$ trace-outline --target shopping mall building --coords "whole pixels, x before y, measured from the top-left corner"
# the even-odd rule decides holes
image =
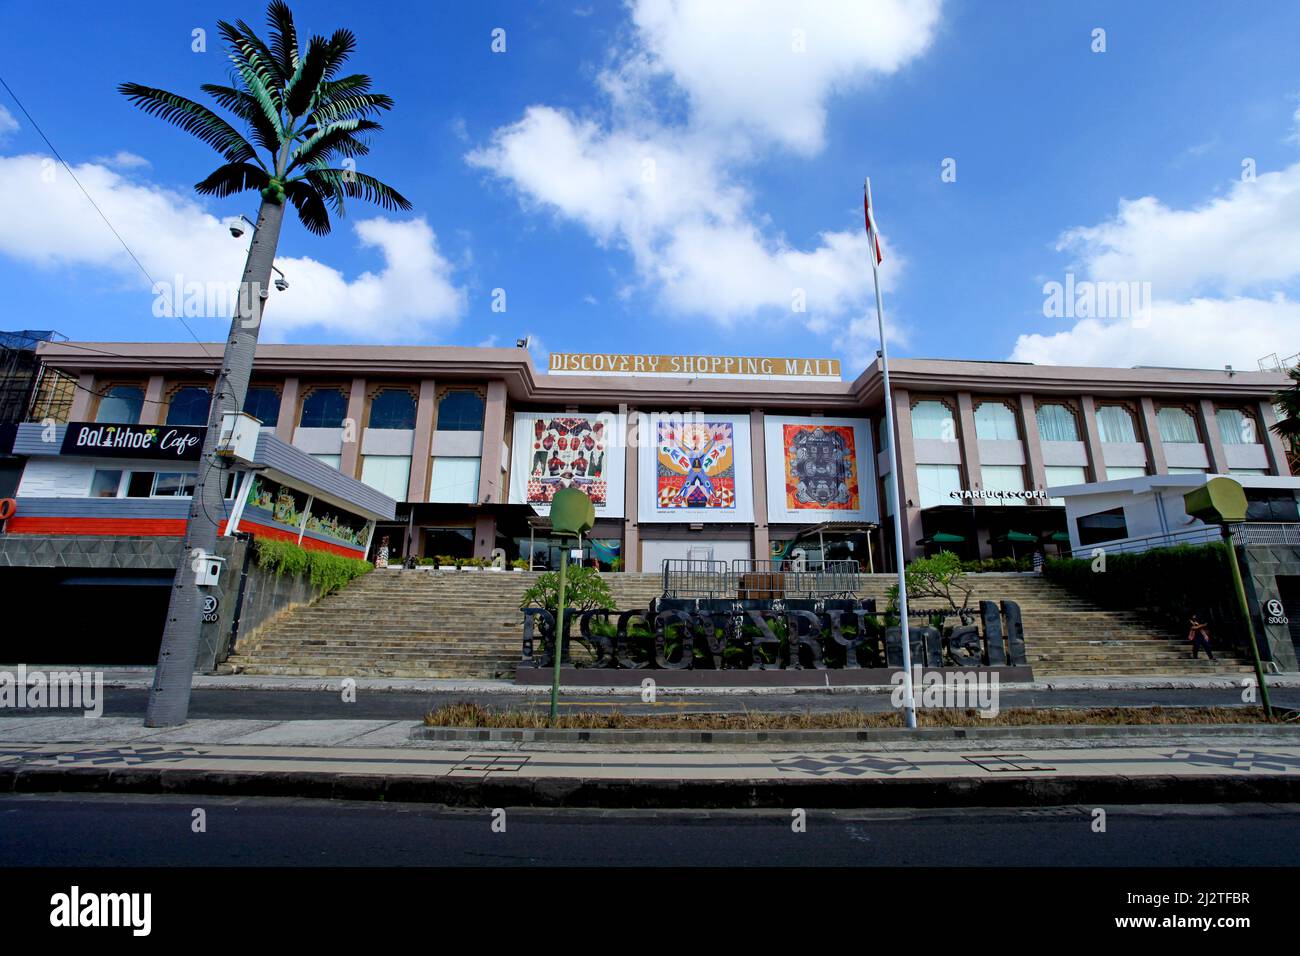
[[[801,548],[807,557],[854,558],[877,570],[894,567],[891,516],[901,511],[907,557],[942,548],[976,556],[1019,556],[1099,539],[1096,528],[1068,526],[1066,508],[1048,490],[1147,476],[1210,474],[1271,478],[1257,494],[1296,500],[1286,454],[1274,432],[1273,394],[1289,382],[1282,372],[1148,368],[1084,368],[981,361],[896,359],[890,364],[903,500],[896,509],[883,446],[885,394],[878,362],[853,377],[842,376],[839,361],[732,356],[552,354],[543,374],[525,349],[260,344],[245,408],[277,442],[338,471],[338,481],[315,475],[309,485],[335,506],[353,549],[388,545],[393,556],[486,556],[497,550],[551,566],[561,543],[548,535],[547,502],[557,488],[572,484],[588,491],[598,507],[586,557],[632,570],[658,570],[662,558],[783,558]],[[44,342],[36,350],[47,371],[43,414],[72,424],[203,426],[220,344]],[[15,503],[5,534],[180,535],[183,511],[165,520],[143,518],[152,500],[186,495],[184,468],[141,467],[31,436],[16,447],[10,428],[7,470]],[[60,410],[50,402],[53,380],[64,382],[67,400]],[[1109,523],[1111,538],[1132,536]]]

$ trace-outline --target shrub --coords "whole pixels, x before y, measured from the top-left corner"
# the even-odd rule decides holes
[[[514,560],[510,563],[511,567],[520,570],[529,570],[529,562],[526,560],[521,558]]]
[[[1104,607],[1143,611],[1178,633],[1186,633],[1188,617],[1194,610],[1206,615],[1213,636],[1243,639],[1244,630],[1236,600],[1226,546],[1223,542],[1201,545],[1183,545],[1134,553],[1105,554],[1105,572],[1092,570],[1093,560],[1076,558],[1049,559],[1044,563],[1043,576]]]
[[[312,585],[318,589],[321,596],[337,591],[350,581],[373,570],[373,565],[368,561],[349,558],[321,550],[305,549],[292,542],[256,536],[254,540],[257,565],[277,575],[307,576]]]
[[[953,613],[962,614],[967,613],[970,596],[974,588],[965,583],[961,560],[953,552],[941,551],[935,556],[916,559],[905,567],[905,577],[908,598],[929,597],[941,598],[947,602]],[[889,591],[890,608],[897,609],[897,585],[892,585]]]
[[[1003,557],[1001,558],[986,558],[974,560],[962,560],[961,565],[961,570],[970,573],[1006,572],[1028,572],[1033,570],[1032,559],[1028,557],[1017,558]]]
[[[614,601],[608,586],[595,568],[574,566],[566,570],[566,605],[579,611],[614,608]],[[538,579],[523,595],[520,607],[539,606],[554,612],[558,604],[559,572],[548,572],[541,575]]]

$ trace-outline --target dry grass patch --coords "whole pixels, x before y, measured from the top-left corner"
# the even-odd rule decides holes
[[[640,714],[626,714],[620,711],[562,713],[553,725],[544,709],[514,709],[494,710],[474,703],[456,702],[427,713],[423,722],[429,726],[463,728],[705,730],[760,730],[874,729],[906,726],[901,711],[868,712],[859,710],[781,712]],[[1226,724],[1263,722],[1262,712],[1256,707],[1112,707],[1079,709],[1021,708],[1006,709],[993,718],[983,718],[974,709],[918,709],[918,727],[974,727],[1007,726]]]

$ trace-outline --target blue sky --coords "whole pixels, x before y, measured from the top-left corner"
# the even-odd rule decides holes
[[[1298,141],[1300,6],[1293,3],[1097,2],[672,3],[668,0],[365,5],[314,1],[294,4],[301,32],[353,28],[360,48],[350,63],[398,101],[363,168],[401,189],[416,208],[396,216],[355,202],[330,236],[318,239],[288,220],[278,260],[292,284],[271,301],[263,334],[269,341],[508,345],[528,334],[547,350],[837,356],[856,366],[874,349],[874,311],[860,206],[862,176],[870,174],[886,250],[886,302],[898,355],[1117,365],[1253,365],[1257,356],[1300,350],[1300,159]],[[242,253],[221,223],[257,209],[255,194],[214,202],[190,188],[219,162],[206,145],[132,108],[113,88],[128,79],[200,98],[199,83],[222,82],[227,70],[215,20],[242,18],[261,29],[264,5],[236,0],[205,4],[0,3],[0,72],[157,280],[235,281]],[[11,303],[3,327],[54,328],[78,340],[188,340],[176,319],[155,317],[152,289],[66,175],[40,164],[49,151],[12,100],[0,89],[0,209],[8,223],[0,240],[0,274]],[[1151,307],[1144,315],[1045,317],[1044,283],[1077,279],[1149,284]],[[188,319],[203,340],[221,339],[227,321],[214,316]],[[207,29],[207,52],[191,51],[193,29]],[[492,311],[493,289],[505,290],[506,312]],[[491,51],[495,28],[505,30],[505,53]],[[941,181],[941,165],[956,160],[956,181]],[[1095,28],[1105,29],[1105,52],[1093,52]],[[801,289],[807,310],[791,310]]]

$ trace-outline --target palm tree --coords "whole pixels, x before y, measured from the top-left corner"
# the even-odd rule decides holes
[[[1278,419],[1272,427],[1273,431],[1285,440],[1291,473],[1296,474],[1300,465],[1300,364],[1288,370],[1288,374],[1293,384],[1272,396],[1278,413]]]
[[[200,554],[214,554],[223,506],[221,477],[210,474],[223,466],[215,450],[224,413],[241,411],[250,377],[263,308],[283,220],[285,199],[294,205],[300,222],[315,235],[330,232],[329,208],[343,216],[345,198],[362,198],[389,210],[410,210],[411,203],[393,188],[356,169],[353,158],[369,153],[363,135],[382,129],[374,117],[394,106],[390,96],[370,91],[371,78],[361,74],[340,75],[357,42],[352,32],[342,28],[329,37],[311,36],[303,53],[290,7],[282,0],[272,0],[268,7],[269,47],[244,21],[218,22],[219,31],[229,45],[231,86],[204,84],[201,88],[237,121],[232,124],[204,105],[162,89],[123,82],[118,90],[143,110],[193,134],[221,154],[225,162],[194,187],[200,194],[224,197],[256,188],[262,195],[255,230],[243,274],[239,309],[232,322],[215,388],[187,526],[184,555],[176,574],[145,725],[170,726],[185,722],[200,634],[201,595],[191,566]]]

